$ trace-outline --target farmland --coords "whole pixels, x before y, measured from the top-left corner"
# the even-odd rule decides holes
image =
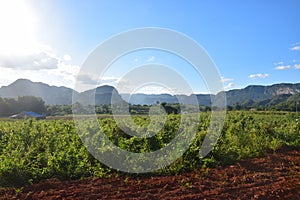
[[[204,158],[199,158],[199,151],[210,122],[210,113],[204,112],[199,114],[200,121],[195,139],[183,156],[170,165],[157,171],[145,174],[131,174],[118,171],[106,166],[96,159],[87,151],[80,138],[73,120],[64,119],[50,120],[3,120],[0,124],[0,187],[6,187],[21,188],[27,185],[35,184],[45,180],[52,179],[63,181],[69,181],[89,178],[102,179],[121,177],[127,177],[122,180],[141,179],[152,179],[159,176],[168,177],[168,176],[181,177],[188,172],[194,175],[198,171],[202,171],[199,176],[205,171],[221,166],[225,167],[233,165],[248,158],[259,158],[286,147],[295,153],[299,161],[300,137],[300,115],[296,113],[271,112],[232,111],[227,113],[225,123],[220,137],[216,145],[210,153]],[[98,121],[107,137],[116,145],[125,150],[138,153],[155,151],[166,146],[179,130],[180,115],[171,114],[167,116],[165,125],[155,136],[147,138],[128,137],[117,125],[112,117],[99,117]],[[134,116],[133,121],[142,126],[147,126],[150,122],[148,116]],[[90,123],[88,119],[84,119],[87,133],[96,132],[99,128]],[[299,167],[294,160],[294,168],[299,177]],[[180,184],[188,187],[191,181],[186,181]],[[137,131],[132,127],[132,131]]]

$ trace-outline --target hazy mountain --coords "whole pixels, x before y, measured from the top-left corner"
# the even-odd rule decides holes
[[[210,106],[211,98],[210,100],[210,95],[204,94],[180,95],[172,96],[174,95],[166,94],[131,94],[133,95],[127,94],[121,94],[121,95],[123,99],[131,104],[148,105],[156,104],[158,102],[174,103],[178,103],[178,101],[177,97],[183,102],[186,104],[194,104],[193,98],[196,98],[198,101],[200,106],[201,105]]]
[[[227,104],[229,105],[233,105],[233,104],[242,102],[246,100],[261,101],[268,99],[271,99],[272,97],[281,95],[286,94],[286,95],[291,94],[295,94],[300,93],[300,83],[292,84],[286,83],[282,83],[280,84],[276,84],[269,86],[252,85],[242,89],[231,90],[226,92]]]
[[[267,100],[272,98],[276,96],[285,95],[291,95],[295,94],[300,93],[300,83],[293,84],[287,83],[282,83],[280,84],[275,84],[270,86],[252,85],[246,87],[246,88],[227,91],[226,90],[227,105],[233,105],[237,103],[247,103],[244,101],[249,101],[248,104],[252,102]],[[138,104],[142,105],[144,104],[148,105],[155,104],[158,100],[159,102],[174,103],[178,103],[177,97],[167,94],[160,94],[156,95],[148,94],[134,94],[130,96],[129,94],[121,94],[122,98],[132,104]],[[200,106],[201,105],[210,106],[211,100],[211,96],[213,99],[216,95],[202,94],[195,94]],[[185,102],[191,102],[191,96],[183,95],[177,95]],[[217,97],[223,94],[222,93],[218,93]]]
[[[115,88],[111,86],[101,86],[97,88],[80,93],[75,92],[71,88],[51,86],[44,83],[39,83],[24,79],[20,79],[9,85],[1,87],[0,90],[0,97],[7,98],[13,98],[19,96],[35,96],[40,97],[44,100],[46,104],[55,105],[68,105],[72,103],[72,97],[73,91],[78,102],[85,104],[92,104],[91,99],[95,93],[95,102],[97,105],[102,104],[110,104],[112,96],[114,97],[113,101],[118,103],[126,101],[132,104],[149,105],[159,102],[174,103],[178,103],[177,97],[169,94],[160,94],[156,95],[146,94],[134,94],[130,96],[129,94],[119,94]],[[284,83],[268,86],[252,85],[242,89],[231,90],[226,92],[227,102],[228,105],[234,105],[235,103],[252,104],[254,101],[263,103],[264,100],[267,100],[280,95],[291,95],[300,93],[300,83],[292,84]],[[211,96],[215,98],[215,95],[203,94],[194,94],[190,96],[184,95],[178,95],[179,98],[186,103],[193,104],[192,97],[196,97],[200,105],[210,106]]]
[[[107,105],[112,103],[116,104],[117,103],[118,104],[122,102],[125,103],[125,102],[114,87],[105,85],[106,86],[102,86],[95,88],[97,89],[88,90],[84,92],[77,94],[77,98],[73,100],[76,102],[76,101],[84,105]],[[92,98],[94,97],[95,99]]]
[[[132,94],[134,95],[126,94],[121,94],[122,98],[126,101],[131,104],[142,105],[150,105],[155,104],[158,102],[174,103],[178,103],[178,101],[176,97],[169,94],[142,94],[138,93],[140,94]]]
[[[44,83],[37,82],[33,82],[29,80],[25,79],[19,79],[7,86],[4,86],[0,88],[0,97],[5,98],[14,98],[20,96],[33,96],[40,97],[44,100],[46,104],[53,105],[57,104],[60,105],[68,105],[72,103],[72,96],[73,90],[69,88],[65,87],[50,86]]]
[[[123,101],[121,97],[115,89],[114,87],[110,86],[102,86],[95,89],[90,90],[80,93],[77,92],[72,89],[65,87],[49,86],[48,84],[37,82],[33,82],[29,80],[25,79],[19,79],[8,86],[4,86],[0,88],[0,97],[5,98],[14,98],[20,96],[33,96],[40,97],[44,100],[46,104],[51,105],[68,105],[72,104],[72,99],[73,91],[77,101],[83,104],[90,104],[94,103],[91,100],[92,95],[95,95],[95,105],[106,104],[110,104],[112,95],[114,92],[114,101],[117,102]]]

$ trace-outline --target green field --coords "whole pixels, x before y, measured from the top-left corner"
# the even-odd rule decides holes
[[[103,177],[119,175],[122,173],[107,167],[97,160],[86,150],[79,137],[73,120],[63,119],[57,119],[36,121],[30,119],[26,120],[0,120],[0,187],[17,186],[34,183],[41,180],[55,177],[63,180],[74,179],[79,179],[89,177]],[[206,135],[210,120],[210,113],[203,112],[199,114],[200,122],[196,136],[188,151],[179,159],[171,165],[156,172],[156,174],[176,174],[182,172],[204,167],[213,167],[217,165],[225,165],[233,163],[244,158],[263,156],[267,150],[273,151],[283,146],[288,146],[298,149],[300,148],[300,114],[294,113],[272,112],[231,111],[227,113],[223,130],[217,144],[211,152],[204,158],[199,158],[199,152],[202,141]],[[145,138],[129,137],[118,127],[113,118],[108,116],[99,118],[102,129],[112,142],[122,148],[134,152],[151,152],[166,146],[175,136],[179,128],[180,116],[171,114],[167,116],[163,129],[154,136],[146,139]],[[85,126],[86,134],[91,133],[97,134],[99,127],[94,125],[86,118]],[[133,120],[138,124],[146,127],[150,122],[148,116],[134,116]],[[132,131],[136,131],[133,126]]]

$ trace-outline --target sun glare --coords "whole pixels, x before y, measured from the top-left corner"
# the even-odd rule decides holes
[[[26,1],[21,0],[5,0],[0,2],[0,53],[9,54],[27,53],[33,51],[36,47],[37,42],[35,34],[36,22],[33,11],[30,8]]]

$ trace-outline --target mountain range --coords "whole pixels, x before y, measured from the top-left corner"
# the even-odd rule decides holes
[[[19,79],[7,86],[2,86],[0,89],[0,97],[5,98],[14,98],[20,96],[33,96],[40,97],[44,100],[46,104],[53,105],[67,105],[72,104],[72,95],[74,91],[72,89],[65,87],[50,86],[47,84],[39,82],[33,82],[29,80],[25,79]]]
[[[47,84],[39,82],[35,82],[25,79],[19,79],[7,86],[2,86],[0,89],[0,97],[5,98],[14,98],[20,96],[33,96],[40,97],[49,105],[68,105],[72,104],[72,96],[73,94],[77,101],[84,104],[91,104],[90,99],[95,94],[95,105],[106,104],[110,104],[113,95],[115,101],[119,102],[126,101],[131,104],[150,105],[159,102],[174,103],[178,103],[176,96],[168,94],[134,94],[130,96],[129,94],[119,94],[115,88],[111,86],[101,86],[94,89],[79,93],[70,88],[64,87],[51,86]],[[232,105],[243,102],[247,100],[256,101],[261,101],[273,98],[274,97],[282,95],[291,95],[300,93],[300,83],[281,83],[268,86],[256,85],[250,85],[245,88],[226,91],[227,105]],[[200,105],[210,106],[211,98],[217,97],[222,94],[220,93],[216,95],[205,94],[179,95],[181,99],[184,99],[184,102],[192,102],[192,97],[196,97]]]

